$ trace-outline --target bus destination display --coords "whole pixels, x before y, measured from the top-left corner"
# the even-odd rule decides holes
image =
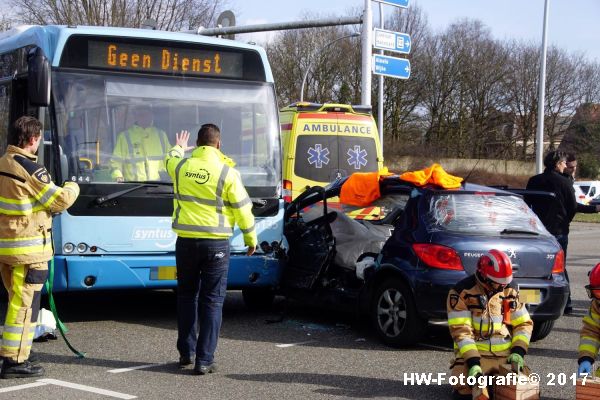
[[[199,50],[175,47],[149,45],[145,44],[133,44],[105,41],[97,41],[89,40],[88,45],[88,66],[91,67],[126,71],[167,73],[194,76],[207,76],[229,78],[241,78],[243,74],[243,54],[217,50]]]

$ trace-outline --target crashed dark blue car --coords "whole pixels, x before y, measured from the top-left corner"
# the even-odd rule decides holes
[[[288,251],[283,263],[282,289],[287,296],[319,305],[355,311],[370,318],[376,331],[384,342],[395,347],[417,343],[427,331],[429,321],[446,320],[446,299],[449,289],[466,276],[474,273],[477,260],[484,252],[494,248],[504,251],[513,262],[514,278],[520,290],[520,296],[530,312],[535,323],[533,340],[542,339],[550,333],[555,321],[562,315],[569,291],[564,274],[564,254],[557,242],[527,205],[522,196],[508,191],[467,183],[454,190],[447,190],[434,185],[419,187],[391,175],[378,181],[381,196],[366,207],[356,207],[339,203],[340,190],[347,178],[335,182],[326,188],[316,187],[308,189],[288,206],[285,216],[285,233],[288,243]]]

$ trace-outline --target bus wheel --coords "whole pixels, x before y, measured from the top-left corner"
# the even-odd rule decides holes
[[[242,293],[244,303],[248,309],[253,310],[265,310],[269,309],[272,305],[274,300],[275,294],[272,288],[243,288]]]

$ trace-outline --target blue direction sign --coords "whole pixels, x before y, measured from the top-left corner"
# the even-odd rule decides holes
[[[407,8],[408,6],[409,0],[375,0],[375,1],[386,4],[393,5],[398,7]]]
[[[374,54],[372,61],[372,70],[374,74],[403,79],[408,79],[410,76],[410,61],[406,59]]]
[[[411,47],[411,39],[409,34],[401,33],[375,28],[374,31],[374,47],[381,50],[387,50],[396,52],[406,54],[410,53]]]

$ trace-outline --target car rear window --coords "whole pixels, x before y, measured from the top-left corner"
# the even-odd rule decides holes
[[[329,135],[301,135],[297,138],[294,170],[295,176],[319,182],[330,182],[349,175],[355,172],[372,172],[378,170],[375,140],[371,137],[364,137]]]
[[[432,196],[429,202],[429,210],[425,216],[428,232],[443,231],[478,234],[483,235],[497,235],[503,232],[520,233],[528,233],[546,236],[550,236],[540,220],[520,197],[508,195],[480,194],[441,194]]]
[[[357,220],[383,221],[384,220],[390,224],[392,224],[400,215],[404,209],[409,198],[410,197],[408,193],[396,193],[383,195],[374,201],[366,207],[359,207],[340,203],[342,211],[351,218]]]

